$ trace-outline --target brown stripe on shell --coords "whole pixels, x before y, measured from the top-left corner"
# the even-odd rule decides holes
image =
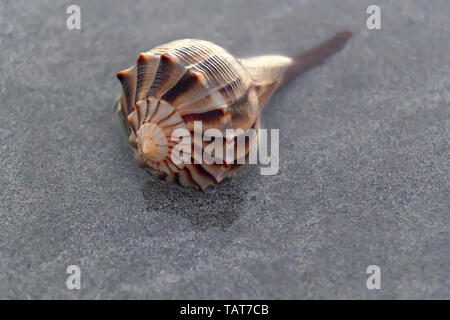
[[[216,109],[216,110],[209,111],[204,113],[196,114],[189,114],[182,116],[183,120],[184,120],[186,125],[186,129],[193,132],[194,130],[194,121],[202,121],[202,132],[203,132],[211,128],[217,129],[222,131],[226,129],[231,127],[231,115],[228,110],[220,110]]]
[[[248,89],[241,94],[241,90],[237,90],[236,87],[240,85],[240,79],[235,79],[214,90],[210,90],[209,94],[202,97],[195,101],[188,102],[184,102],[177,107],[177,109],[181,115],[192,113],[199,113],[211,111],[215,109],[224,109],[228,106],[243,98],[244,94],[247,94]]]
[[[207,95],[210,90],[207,85],[206,81],[201,73],[193,70],[188,70],[181,78],[176,85],[165,94],[162,99],[166,101],[175,107],[176,107],[183,103],[187,103],[194,102]]]
[[[136,101],[147,99],[146,98],[149,90],[152,84],[156,74],[158,68],[159,62],[160,57],[149,52],[145,52],[140,54],[137,62],[137,72],[136,76],[137,80],[136,97]]]
[[[165,54],[161,55],[159,65],[154,80],[148,93],[148,96],[152,96],[158,99],[174,86],[176,84],[186,71],[185,66],[179,62],[177,58],[169,55],[168,53],[163,53]]]
[[[194,113],[181,116],[185,122],[189,122],[198,121],[206,122],[213,121],[219,118],[223,115],[223,112],[219,110],[214,110],[203,113],[199,113],[199,114]]]
[[[126,105],[121,106],[125,109],[125,115],[127,116],[134,110],[135,106],[135,102],[136,80],[136,65],[130,68],[119,72],[117,75],[118,80],[121,82],[126,102]]]

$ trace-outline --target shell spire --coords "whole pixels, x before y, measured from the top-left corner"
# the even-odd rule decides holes
[[[192,135],[199,129],[204,136],[208,129],[214,129],[224,133],[229,128],[241,133],[227,137],[223,143],[226,149],[229,143],[259,127],[259,115],[265,103],[281,84],[287,83],[300,74],[317,65],[342,48],[350,37],[350,32],[343,31],[324,43],[304,53],[292,58],[278,55],[262,56],[243,59],[236,59],[224,49],[208,41],[192,39],[177,40],[154,48],[140,54],[135,65],[118,73],[117,77],[122,85],[122,93],[117,105],[118,111],[137,162],[158,178],[188,186],[204,189],[211,185],[216,185],[242,166],[240,159],[249,157],[257,149],[257,139],[245,139],[245,147],[235,152],[231,160],[210,150],[208,142],[191,140],[184,150],[183,157],[191,161],[179,161],[178,142],[172,140],[175,130],[180,129]],[[216,160],[213,164],[201,160],[203,153]],[[196,127],[197,121],[201,121],[201,130]]]

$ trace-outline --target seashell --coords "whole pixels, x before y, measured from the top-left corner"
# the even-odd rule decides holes
[[[194,121],[202,121],[202,133],[211,128],[215,128],[223,132],[227,129],[242,129],[241,134],[259,127],[259,114],[267,101],[280,85],[288,83],[298,75],[319,64],[343,47],[351,35],[348,31],[342,31],[329,40],[306,52],[291,58],[278,55],[259,56],[243,59],[238,59],[216,44],[207,41],[192,39],[179,40],[164,44],[140,54],[135,65],[116,74],[124,89],[116,106],[138,164],[155,176],[173,183],[204,189],[211,185],[216,185],[229,176],[243,165],[237,162],[238,155],[247,157],[258,148],[256,141],[246,141],[245,150],[238,151],[232,162],[222,159],[224,163],[175,163],[172,158],[172,153],[177,142],[171,141],[170,137],[175,129],[185,129],[192,133],[194,129]],[[198,158],[198,149],[206,152],[209,142],[202,141],[200,145],[191,138],[191,160]],[[224,145],[239,136],[227,136]]]

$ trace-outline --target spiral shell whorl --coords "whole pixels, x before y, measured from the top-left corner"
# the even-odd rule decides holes
[[[126,70],[119,72],[117,76],[123,87],[120,103],[122,118],[126,119],[125,125],[129,130],[129,141],[135,152],[135,158],[141,166],[145,167],[156,177],[187,186],[192,186],[203,189],[210,185],[218,183],[241,166],[236,164],[192,164],[175,163],[172,159],[172,151],[177,143],[170,140],[173,129],[182,128],[194,132],[194,121],[202,121],[202,131],[212,128],[224,131],[229,128],[239,128],[246,130],[257,125],[259,110],[258,99],[249,74],[236,59],[223,49],[216,45],[206,41],[189,39],[175,41],[155,48],[139,55],[136,65]],[[196,156],[192,150],[192,160]]]

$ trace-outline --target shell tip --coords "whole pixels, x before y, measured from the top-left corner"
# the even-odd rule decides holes
[[[286,70],[282,84],[288,83],[301,74],[318,65],[322,63],[327,59],[344,48],[349,39],[351,38],[352,34],[349,30],[342,30],[337,33],[331,38],[315,47],[307,51],[297,55],[293,57],[294,63]]]
[[[122,81],[127,75],[127,71],[125,70],[123,70],[119,72],[116,75],[116,77],[120,80],[118,81]]]
[[[336,37],[338,37],[345,41],[346,41],[351,38],[353,34],[352,33],[351,31],[347,30],[343,30],[339,32],[336,35]]]
[[[140,54],[137,60],[138,63],[142,63],[148,60],[148,55],[144,53],[140,53]]]

